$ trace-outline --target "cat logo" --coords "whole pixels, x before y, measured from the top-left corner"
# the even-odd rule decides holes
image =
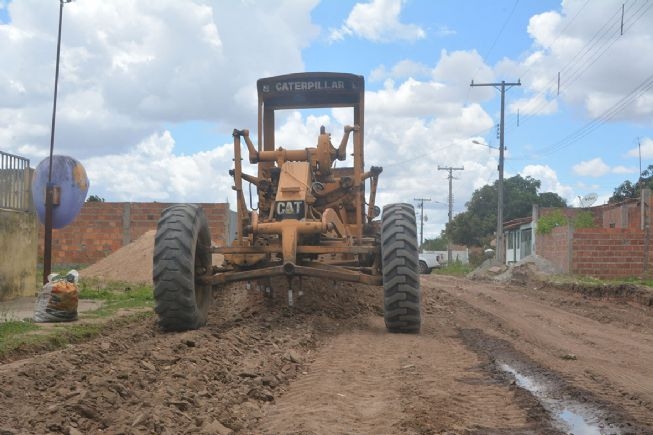
[[[276,217],[279,219],[301,219],[305,217],[305,205],[304,201],[277,201],[275,207]]]

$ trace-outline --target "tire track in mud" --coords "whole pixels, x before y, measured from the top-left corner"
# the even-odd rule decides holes
[[[380,329],[378,324],[369,330],[356,330],[347,334],[335,337],[317,351],[305,373],[292,383],[284,394],[266,416],[263,429],[264,433],[310,433],[319,434],[356,433],[389,433],[390,428],[385,425],[389,421],[399,421],[401,417],[401,404],[397,395],[400,384],[392,356],[387,354],[388,350],[385,346],[378,346],[378,341],[375,336],[386,334],[384,328]]]
[[[651,404],[639,392],[647,386],[636,383],[646,371],[638,368],[652,361],[650,355],[640,359],[632,355],[633,350],[642,357],[651,351],[650,336],[632,334],[632,326],[622,306],[585,300],[578,304],[578,296],[561,291],[532,293],[523,288],[512,288],[486,283],[471,283],[465,280],[440,279],[434,276],[427,278],[428,286],[441,288],[441,297],[449,300],[448,307],[458,306],[457,313],[468,312],[476,315],[460,315],[459,326],[461,340],[482,358],[484,368],[496,381],[515,382],[514,378],[500,369],[503,364],[543,384],[553,398],[551,402],[587,404],[587,417],[608,433],[650,433],[653,429],[651,418]],[[613,352],[622,346],[626,354],[631,353],[632,364],[624,361],[623,370],[609,370],[610,377],[595,373],[603,372],[621,358]],[[593,319],[597,310],[603,317],[612,316],[618,328],[602,325]],[[636,325],[641,326],[641,306],[635,306],[631,316]],[[586,355],[582,345],[590,346],[593,353]],[[562,427],[555,421],[556,415],[549,415],[555,426]],[[522,396],[530,394],[516,386]],[[554,411],[565,406],[553,404]],[[546,413],[550,411],[539,412],[541,419]],[[649,344],[642,350],[640,344]],[[578,351],[578,356],[569,349]],[[540,313],[534,314],[533,307]],[[617,330],[606,332],[607,328]]]
[[[546,428],[551,434],[555,432],[548,423],[532,418],[522,404],[516,402],[514,393],[507,382],[499,382],[483,371],[478,356],[462,344],[454,327],[453,314],[447,301],[437,299],[438,293],[426,288],[422,293],[424,311],[422,332],[418,335],[386,333],[381,316],[368,317],[368,324],[354,330],[334,336],[313,355],[304,375],[300,376],[268,410],[257,429],[266,434],[296,433],[301,434],[377,433],[392,434],[411,434],[451,432],[456,433],[525,433]]]

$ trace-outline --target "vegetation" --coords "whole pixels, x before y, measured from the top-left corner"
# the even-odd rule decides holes
[[[578,211],[570,221],[560,210],[555,210],[540,217],[539,217],[536,230],[538,234],[548,234],[556,227],[568,225],[570,223],[575,229],[588,228],[592,228],[596,227],[596,223],[594,221],[594,216],[590,211],[584,210]]]
[[[144,285],[133,288],[128,284],[117,282],[110,283],[109,285],[103,284],[96,280],[83,280],[80,286],[80,299],[85,299],[100,300],[104,301],[102,308],[86,314],[92,317],[105,317],[114,313],[117,311],[132,308],[153,307],[153,290],[151,286]]]
[[[464,264],[460,261],[456,261],[448,264],[441,268],[433,269],[432,274],[452,276],[463,277],[473,270],[474,270],[474,266],[470,264]]]
[[[443,236],[450,237],[454,243],[470,246],[489,246],[489,242],[494,238],[497,223],[498,181],[491,185],[487,185],[475,191],[466,206],[468,210],[455,216],[451,223],[447,225]],[[551,192],[537,193],[541,186],[540,181],[528,176],[524,178],[520,174],[504,180],[504,208],[503,212],[505,221],[530,215],[533,203],[545,207],[566,207],[566,201],[557,194]]]
[[[448,249],[448,240],[443,237],[439,237],[434,239],[425,239],[421,247],[424,251],[443,251]]]
[[[566,216],[559,210],[555,210],[552,212],[539,217],[537,223],[537,227],[536,232],[541,235],[550,233],[555,227],[564,226],[568,223]]]
[[[135,318],[140,319],[151,316],[153,312],[149,307],[153,307],[153,290],[151,286],[137,286],[133,288],[128,284],[116,282],[105,284],[92,280],[83,280],[80,284],[80,299],[90,299],[103,301],[102,306],[98,310],[80,313],[78,322],[57,323],[54,328],[30,321],[11,321],[0,323],[0,360],[5,355],[18,349],[26,350],[31,348],[52,350],[63,347],[69,344],[88,340],[100,334],[105,327],[105,322],[97,320],[107,318],[122,310],[131,309],[135,310],[133,314],[121,317],[125,321],[131,321]],[[93,318],[92,322],[84,322]]]
[[[642,188],[648,188],[653,189],[653,165],[649,165],[641,174],[637,183],[633,184],[631,181],[627,180],[614,189],[613,195],[609,198],[608,203],[611,204],[615,204],[623,201],[629,199],[639,198],[641,193]]]
[[[572,223],[573,227],[578,229],[585,228],[593,228],[597,226],[594,220],[594,216],[591,212],[586,210],[582,210],[575,215]]]
[[[87,200],[87,202],[105,202],[105,199],[97,195],[90,195]]]

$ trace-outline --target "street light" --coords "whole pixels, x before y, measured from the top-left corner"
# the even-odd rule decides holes
[[[56,113],[57,96],[59,69],[61,40],[62,20],[63,7],[65,3],[69,3],[73,0],[60,0],[56,59],[54,92],[52,118],[49,157],[48,180],[46,187],[45,220],[44,224],[45,228],[44,241],[44,261],[43,284],[47,284],[48,276],[51,272],[52,252],[52,237],[53,215],[54,189],[52,181],[52,171]]]
[[[481,142],[477,140],[472,140],[472,143],[480,145],[485,146],[491,149],[499,150],[499,148],[497,147],[495,147],[486,143]]]

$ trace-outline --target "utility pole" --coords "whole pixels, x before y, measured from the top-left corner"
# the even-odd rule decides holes
[[[57,95],[59,71],[63,7],[65,3],[69,3],[73,0],[60,0],[57,43],[55,71],[54,92],[52,116],[49,156],[48,181],[46,188],[46,195],[44,231],[44,259],[43,284],[47,284],[47,278],[51,271],[52,245],[53,216],[54,194],[55,189],[52,181],[53,151],[54,147]]]
[[[429,202],[432,200],[429,198],[415,198],[414,200],[419,202],[420,212],[420,251],[423,243],[423,229],[424,217],[423,206],[424,202]]]
[[[448,178],[449,182],[448,217],[448,222],[450,227],[452,220],[453,201],[452,188],[452,183],[453,177],[452,172],[455,170],[464,170],[464,167],[440,167],[438,164],[438,170],[445,170],[449,172]],[[452,247],[450,237],[448,237],[448,255],[447,257],[448,265],[452,265]]]
[[[498,263],[505,264],[505,252],[503,228],[503,187],[504,165],[504,122],[505,100],[505,95],[506,87],[509,89],[514,86],[522,86],[519,80],[515,83],[506,83],[504,80],[499,83],[491,83],[475,84],[472,79],[470,86],[490,86],[494,87],[501,92],[500,123],[500,129],[499,162],[498,169],[499,173],[498,188],[498,207],[497,218],[496,241],[496,250],[495,257]]]

